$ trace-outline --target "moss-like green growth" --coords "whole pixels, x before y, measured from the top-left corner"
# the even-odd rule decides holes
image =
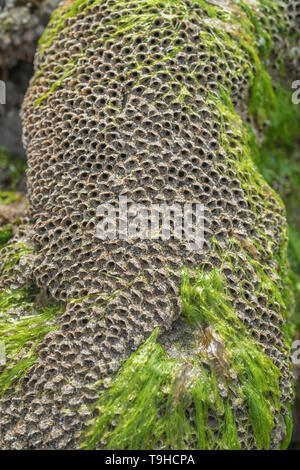
[[[280,447],[280,450],[286,450],[289,446],[291,442],[293,430],[293,423],[292,408],[291,404],[288,404],[287,409],[287,411],[284,418],[285,422],[286,430],[286,434],[285,439],[282,443]]]
[[[100,416],[95,419],[84,437],[83,448],[94,448],[100,441],[109,449],[150,449],[162,445],[167,448],[177,449],[186,448],[211,449],[236,449],[240,448],[232,405],[227,398],[221,396],[220,385],[235,388],[237,400],[248,400],[250,420],[258,448],[268,448],[270,441],[270,432],[274,425],[271,407],[279,408],[278,370],[257,344],[248,337],[245,327],[232,310],[220,271],[214,270],[206,275],[198,269],[196,277],[196,282],[192,283],[187,271],[183,272],[182,294],[183,314],[195,331],[195,345],[194,354],[188,354],[182,350],[178,350],[179,359],[172,359],[157,341],[157,329],[151,336],[125,364],[108,389],[100,394],[99,403],[95,406]],[[206,322],[210,324],[218,340],[212,340],[217,344],[224,344],[224,349],[219,359],[222,369],[207,367],[207,359],[204,352],[197,351],[197,336]],[[209,411],[213,410],[218,423],[218,433],[213,433],[209,426]],[[187,412],[192,409],[196,412],[194,426],[187,416]],[[237,374],[238,380],[234,382],[229,374],[231,369]],[[270,380],[266,383],[264,374],[269,374]]]
[[[6,364],[0,368],[0,397],[9,389],[14,385],[14,392],[16,392],[18,385],[20,386],[25,375],[36,360],[36,347],[43,339],[47,333],[58,327],[57,316],[62,312],[62,305],[58,303],[51,303],[44,307],[39,307],[36,301],[38,290],[34,285],[29,285],[23,288],[12,290],[5,290],[0,293],[0,342],[4,343],[6,356]]]
[[[249,143],[255,163],[267,182],[274,188],[284,201],[287,211],[287,216],[289,224],[289,258],[293,273],[290,273],[290,285],[295,293],[297,301],[296,316],[296,320],[300,332],[300,215],[299,211],[300,201],[300,142],[299,138],[300,118],[300,107],[292,103],[292,92],[280,84],[274,94],[275,98],[274,106],[268,111],[268,125],[264,133],[264,137],[261,146],[258,145],[254,134],[250,127],[248,129]]]
[[[65,26],[66,20],[76,16],[79,12],[84,6],[87,2],[87,0],[75,0],[63,2],[61,6],[52,13],[50,22],[49,22],[48,26],[41,37],[39,41],[39,52],[42,52],[49,47],[50,47],[54,40],[54,39]],[[100,3],[99,1],[94,3]]]
[[[118,449],[161,448],[184,449],[240,449],[238,422],[234,410],[246,410],[248,438],[247,447],[269,448],[276,415],[285,413],[287,432],[286,446],[290,437],[290,411],[281,407],[279,386],[280,372],[237,316],[228,293],[221,269],[213,269],[208,275],[199,269],[194,273],[183,272],[182,295],[183,315],[191,326],[193,347],[187,350],[177,345],[175,358],[157,342],[158,330],[126,361],[117,376],[112,378],[107,389],[99,391],[99,400],[94,410],[99,416],[95,417],[82,439],[83,448],[101,447]],[[260,20],[263,6],[277,10],[279,3],[270,0],[248,3],[241,1],[234,3],[191,0],[205,8],[209,18],[206,22],[195,13],[195,18],[201,26],[201,38],[209,52],[222,55],[223,46],[228,49],[233,60],[240,64],[240,73],[251,84],[249,110],[258,124],[264,123],[277,108],[277,98],[269,75],[262,61],[268,57],[272,48],[271,32],[267,20],[264,25]],[[237,175],[246,198],[259,224],[263,215],[257,211],[257,199],[264,201],[266,208],[274,213],[274,200],[282,207],[283,203],[259,172],[253,161],[260,153],[254,136],[236,112],[231,100],[232,84],[224,75],[218,91],[210,93],[202,87],[205,103],[221,128],[220,147],[226,157],[226,173]],[[263,240],[249,237],[242,242],[234,237],[227,240],[225,248],[212,239],[212,248],[219,253],[223,263],[229,262],[233,271],[238,268],[232,260],[232,255],[241,252],[252,267],[257,279],[254,293],[256,297],[261,293],[267,297],[269,306],[278,302],[286,323],[283,327],[285,335],[285,343],[280,352],[287,358],[292,334],[289,318],[286,227],[283,226],[278,241],[257,232]],[[151,33],[151,26],[158,15],[162,15],[171,30],[175,28],[173,20],[190,19],[191,14],[187,2],[179,0],[143,0],[132,5],[121,16],[117,14],[106,26],[112,26],[110,35],[102,24],[102,31],[95,25],[95,32],[104,43],[120,35],[127,36],[130,43],[135,27],[141,27],[146,35]],[[68,25],[66,20],[84,10],[86,2],[82,0],[64,6],[53,18],[52,25],[40,43],[40,52],[51,45],[56,34]],[[36,100],[35,105],[40,106],[71,74],[78,58],[69,62],[57,72],[57,79],[47,92]],[[178,100],[186,105],[192,114],[188,91],[184,84],[179,84]],[[199,347],[199,340],[207,329],[211,332],[207,347]],[[112,3],[111,9],[117,13],[124,0]],[[219,351],[211,360],[209,348]],[[283,34],[285,25],[281,24],[277,31]],[[172,50],[175,58],[181,47]],[[216,422],[215,430],[210,426],[212,419]],[[191,78],[197,83],[196,75],[191,72]],[[170,54],[165,56],[166,68]],[[136,61],[136,71],[142,65]],[[36,80],[44,73],[40,69]],[[243,295],[243,286],[238,285]]]
[[[12,226],[11,224],[7,224],[1,227],[0,228],[0,249],[3,248],[12,237],[13,235],[13,231]]]
[[[0,149],[0,205],[7,205],[22,200],[22,195],[16,191],[21,180],[24,175],[26,165],[24,161],[18,156],[10,153],[1,148]],[[13,228],[12,224],[6,224],[1,227],[2,220],[0,216],[0,249],[3,248],[13,235]],[[18,223],[17,219],[14,223]]]
[[[183,313],[194,326],[204,323],[208,323],[222,340],[224,344],[224,349],[231,357],[231,366],[237,374],[239,386],[238,394],[247,400],[249,408],[249,419],[256,439],[256,443],[259,448],[269,448],[270,442],[270,434],[274,424],[272,408],[278,411],[280,407],[280,396],[278,379],[281,374],[270,358],[263,352],[261,348],[251,336],[247,334],[247,330],[237,315],[229,300],[229,296],[224,288],[224,281],[219,270],[215,269],[208,274],[197,270],[196,282],[192,284],[187,273],[184,274],[182,290]],[[265,380],[268,374],[268,381]]]
[[[269,28],[263,28],[258,18],[259,13],[259,5],[249,7],[246,2],[240,1],[233,5],[222,2],[218,5],[202,0],[191,0],[191,4],[202,7],[209,14],[210,20],[209,29],[207,21],[204,23],[203,38],[207,37],[208,43],[208,49],[214,48],[218,43],[212,41],[211,33],[233,47],[232,53],[242,56],[241,50],[237,43],[250,54],[263,75],[263,69],[257,54],[261,53],[265,56],[270,52],[272,44]],[[108,35],[106,29],[103,25],[95,25],[95,32],[99,37],[104,36],[103,42],[109,41],[121,34],[129,34],[136,28],[142,27],[145,33],[150,33],[151,27],[159,11],[172,29],[174,19],[180,20],[191,19],[197,19],[201,25],[202,19],[195,13],[191,14],[189,6],[185,0],[141,0],[137,3],[133,4],[124,12],[124,0],[116,1],[110,5],[111,12],[115,12],[115,19],[107,21],[106,27],[115,26],[112,33]],[[48,27],[40,39],[39,46],[39,52],[41,53],[51,46],[56,37],[62,30],[66,31],[69,27],[68,20],[93,8],[93,6],[101,4],[103,0],[96,0],[90,4],[85,0],[66,1],[60,8],[53,13]],[[80,58],[84,57],[88,44],[75,59],[71,58],[62,68],[56,70],[57,80],[49,86],[49,90],[37,98],[34,106],[39,107],[71,74]],[[271,0],[260,0],[260,6],[270,8],[274,11],[278,10],[278,4]],[[262,96],[259,92],[262,82],[258,82],[256,89],[256,96],[252,96],[254,101]],[[47,65],[35,75],[35,81],[46,71]],[[121,9],[123,11],[122,18],[118,14]],[[282,34],[285,28],[283,23],[281,29]],[[263,91],[270,91],[267,87]],[[176,31],[174,31],[174,39],[176,36]],[[204,32],[208,28],[210,32]]]
[[[272,50],[273,42],[269,28],[267,28],[262,24],[253,7],[249,6],[246,1],[242,1],[239,3],[241,8],[247,15],[251,22],[254,27],[255,33],[257,40],[257,47],[256,45],[258,51],[259,57],[264,58],[269,56]],[[269,2],[264,2],[265,6],[272,7],[274,2],[268,1]],[[265,20],[268,26],[270,26],[270,19],[265,15]],[[281,31],[283,34],[284,30],[284,26],[283,24]],[[280,27],[279,30],[280,33]]]
[[[0,181],[0,190],[3,189],[13,191],[15,191],[20,181],[24,174],[26,166],[25,160],[24,160],[19,156],[11,153],[0,147],[0,174],[1,172]],[[1,193],[0,195],[0,202],[1,200]]]
[[[184,359],[184,353],[181,361],[175,360],[169,357],[157,341],[158,329],[150,337],[125,364],[106,392],[102,392],[96,407],[99,417],[94,419],[90,427],[83,438],[82,448],[93,449],[101,442],[106,449],[142,449],[165,448],[179,449],[196,448],[200,449],[215,448],[240,449],[232,410],[223,401],[218,390],[218,385],[214,374],[202,367],[200,361]],[[219,442],[207,425],[208,411],[214,409],[221,425]],[[189,422],[188,411],[194,405],[197,414],[195,427]],[[226,414],[225,422],[221,419]]]
[[[266,120],[270,113],[275,107],[276,100],[271,78],[267,71],[262,68],[260,68],[254,78],[252,84],[250,88],[249,105],[249,113],[253,115],[258,123],[261,124],[265,123]]]

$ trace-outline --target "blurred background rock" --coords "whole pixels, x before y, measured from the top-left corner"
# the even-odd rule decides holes
[[[49,19],[51,11],[55,9],[61,0],[0,0],[0,80],[4,81],[6,86],[6,104],[0,105],[0,192],[13,191],[20,195],[14,208],[17,212],[22,209],[25,213],[25,205],[23,201],[23,196],[26,192],[25,173],[25,152],[23,148],[21,124],[19,113],[26,89],[33,74],[33,63],[37,42],[43,31]],[[262,166],[261,170],[267,180],[280,194],[288,206],[288,212],[294,219],[289,223],[297,229],[296,241],[300,240],[297,227],[299,223],[299,186],[291,183],[290,175],[286,175],[284,187],[278,183],[282,175],[282,170],[274,166],[274,175],[278,175],[277,182],[275,177],[269,174],[271,168]],[[294,408],[294,430],[292,442],[290,448],[294,450],[300,449],[300,383],[298,378],[296,389],[296,404]],[[299,147],[299,141],[296,149],[290,160],[289,165],[284,162],[284,173],[288,173],[288,166],[293,177],[299,173]],[[6,215],[5,208],[0,196],[0,203],[3,210],[0,214],[0,225],[9,223],[10,212]],[[299,269],[300,265],[293,252],[291,257],[294,271],[300,275]],[[295,372],[295,377],[300,377],[300,366]],[[274,155],[274,161],[278,162],[277,155]]]
[[[21,136],[21,125],[19,112],[23,97],[33,72],[33,60],[37,42],[42,33],[44,28],[48,21],[52,10],[59,4],[60,0],[0,0],[0,80],[4,81],[6,85],[6,105],[0,105],[0,147],[23,156],[25,156]]]

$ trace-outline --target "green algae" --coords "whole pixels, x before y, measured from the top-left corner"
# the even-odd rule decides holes
[[[207,34],[206,40],[208,49],[221,43],[220,36],[229,44],[235,43],[234,53],[241,57],[243,49],[252,57],[263,75],[263,69],[256,50],[264,49],[265,56],[270,50],[272,45],[270,35],[266,28],[261,28],[258,18],[258,8],[250,7],[242,1],[233,6],[228,4],[214,5],[204,0],[191,0],[190,5],[202,7],[210,17],[206,20],[190,9],[189,5],[184,0],[142,0],[135,4],[130,4],[130,8],[123,11],[121,18],[118,12],[126,6],[124,0],[119,0],[110,6],[111,12],[115,12],[116,19],[109,20],[103,25],[95,26],[95,33],[100,38],[103,34],[103,43],[121,35],[129,35],[133,40],[135,29],[143,28],[144,33],[149,34],[154,21],[159,15],[167,22],[169,27],[173,29],[173,20],[179,21],[196,19],[205,27],[201,35],[204,40]],[[61,30],[68,31],[68,20],[93,8],[93,6],[101,4],[103,0],[96,0],[92,4],[88,4],[87,0],[74,0],[63,5],[53,13],[50,23],[40,40],[39,52],[41,53],[51,46],[55,38]],[[37,108],[71,75],[80,58],[85,57],[86,46],[77,58],[71,60],[58,72],[60,76],[43,95],[38,98],[34,103]],[[279,10],[276,2],[265,0],[261,0],[259,4]],[[262,82],[258,82],[254,89],[256,93],[252,100],[259,99],[259,88]],[[47,67],[47,65],[35,75],[35,81],[40,77]],[[107,34],[107,30],[104,26],[109,27],[116,26],[115,30],[111,34]],[[218,52],[222,51],[222,47],[218,47]],[[284,24],[280,29],[284,32]],[[177,34],[175,29],[173,40]]]
[[[0,205],[3,204],[10,204],[21,199],[22,196],[19,194],[12,191],[0,191]]]
[[[8,205],[21,200],[23,195],[17,192],[15,192],[25,172],[25,163],[19,156],[9,153],[0,147],[0,198],[0,205]],[[0,221],[0,249],[6,246],[6,245],[13,235],[13,224]],[[17,219],[14,224],[18,224],[19,220]]]
[[[265,173],[258,164],[262,157],[257,142],[256,137],[249,125],[245,123],[235,111],[230,98],[230,90],[226,91],[223,87],[220,87],[220,98],[210,93],[211,111],[216,108],[219,114],[221,126],[221,141],[222,147],[226,152],[226,165],[228,169],[233,169],[238,176],[243,190],[255,216],[260,222],[261,214],[256,212],[256,206],[252,198],[258,195],[264,202],[267,209],[270,205],[270,198],[276,201],[279,207],[285,208],[283,200],[273,188],[275,185],[271,184],[270,178],[265,178]],[[293,334],[292,317],[294,309],[289,292],[293,278],[288,268],[288,228],[286,223],[282,228],[279,244],[262,232],[261,235],[268,241],[268,248],[262,246],[254,239],[248,236],[245,242],[251,248],[250,253],[242,247],[240,242],[235,239],[231,238],[230,243],[232,248],[238,247],[244,254],[254,269],[256,275],[260,280],[259,285],[271,302],[279,302],[283,316],[286,320],[284,327],[286,345],[289,351]],[[258,100],[255,106],[252,110],[255,117],[259,122],[266,111],[266,116],[277,116],[271,130],[266,131],[265,142],[271,139],[273,135],[280,136],[280,129],[283,122],[287,121],[286,129],[283,129],[284,141],[287,145],[291,145],[290,132],[296,132],[298,123],[292,123],[283,112],[278,123],[278,113],[280,113],[271,81],[270,76],[266,81],[271,89],[270,93],[272,105],[265,108],[265,102]],[[277,270],[271,270],[273,278],[280,277],[285,298],[276,284],[270,277],[270,266],[265,262],[266,253],[277,266]],[[224,254],[220,249],[219,252],[223,261],[228,260],[230,263],[230,254]],[[226,134],[226,128],[228,124],[233,134],[229,140]],[[279,148],[278,138],[274,148],[277,152]],[[294,235],[293,241],[296,246],[298,238]],[[263,107],[263,113],[259,110]],[[267,76],[266,70],[263,75]],[[262,76],[261,71],[258,76]],[[265,284],[266,288],[262,289]]]
[[[295,309],[292,292],[294,291],[297,297],[297,312],[299,312],[299,298],[300,288],[299,277],[288,269],[288,256],[295,270],[299,273],[299,221],[295,223],[296,203],[299,197],[299,168],[297,164],[298,154],[295,148],[300,123],[299,116],[299,109],[292,105],[291,94],[279,84],[275,93],[270,77],[264,71],[264,84],[257,86],[260,80],[254,79],[249,109],[258,124],[268,122],[267,128],[264,132],[263,144],[259,147],[254,133],[249,125],[241,123],[229,103],[229,96],[225,96],[226,106],[222,107],[219,101],[215,100],[216,107],[229,123],[231,129],[243,128],[243,159],[246,164],[242,166],[248,171],[240,171],[242,186],[251,204],[251,192],[247,191],[250,182],[252,187],[255,187],[267,205],[268,198],[271,194],[283,208],[286,203],[289,225],[289,240],[287,227],[282,231],[280,249],[275,250],[271,240],[270,247],[270,254],[279,269],[274,272],[274,280],[279,273],[282,282],[280,287],[271,279],[269,267],[262,262],[256,260],[240,246],[239,247],[247,258],[248,262],[252,265],[259,280],[260,291],[265,293],[268,297],[271,306],[275,301],[279,303],[283,317],[286,321],[282,327],[285,341],[286,355],[289,356],[294,331],[294,327],[292,322]],[[281,446],[282,450],[287,448],[292,437],[292,418],[290,402],[285,413],[286,433],[285,441]],[[230,157],[230,146],[224,137],[223,144],[229,157],[228,164],[238,170],[242,161]],[[232,246],[240,243],[232,239]],[[263,94],[267,99],[263,100],[259,97]],[[258,174],[256,167],[260,170],[262,177]],[[297,322],[299,325],[299,313],[297,313]],[[279,195],[274,191],[269,188],[275,188]],[[270,186],[265,185],[267,181]]]
[[[59,315],[63,310],[62,304],[50,299],[43,306],[39,304],[39,290],[36,285],[28,281],[23,287],[13,289],[1,289],[0,294],[0,342],[6,354],[6,363],[0,367],[0,398],[5,392],[14,393],[21,387],[23,380],[30,368],[37,360],[36,349],[38,345],[51,330],[59,328],[57,320]],[[10,224],[0,227],[0,234],[1,262],[0,275],[14,278],[21,260],[28,255],[32,255],[34,251],[27,242],[19,241],[8,244],[13,235],[13,226]]]
[[[235,111],[231,101],[229,93],[225,89],[220,87],[220,96],[209,94],[210,102],[207,103],[213,113],[214,109],[218,110],[221,126],[221,144],[222,148],[226,153],[226,165],[229,170],[233,168],[240,180],[241,186],[252,209],[258,219],[260,215],[256,213],[255,204],[252,199],[255,190],[255,195],[260,196],[268,208],[270,206],[269,197],[272,196],[278,203],[283,208],[283,202],[274,190],[268,185],[262,175],[258,172],[253,159],[252,150],[249,144],[249,138],[247,129],[239,115]],[[234,134],[229,139],[226,133],[226,126],[228,123]]]
[[[272,80],[268,72],[261,67],[256,74],[251,85],[249,95],[249,112],[256,120],[259,125],[263,124],[266,120],[272,110],[274,109],[276,101],[275,93],[272,84]]]
[[[204,273],[200,268],[191,275],[185,268],[182,273],[181,295],[183,310],[183,316],[193,329],[195,345],[193,354],[178,347],[178,355],[175,359],[168,354],[157,340],[159,331],[157,328],[148,339],[125,363],[117,375],[108,384],[105,390],[99,391],[99,400],[93,411],[95,417],[82,437],[82,448],[93,449],[101,443],[106,449],[149,449],[156,448],[179,449],[240,449],[236,419],[234,409],[238,409],[241,404],[246,402],[248,406],[249,422],[253,432],[256,446],[261,449],[268,449],[270,445],[270,437],[274,424],[274,410],[280,411],[279,370],[256,342],[249,336],[245,327],[234,311],[220,270],[214,269],[209,273]],[[196,339],[202,327],[207,322],[220,342],[222,340],[227,355],[226,364],[221,372],[213,363],[208,365],[206,357],[196,348]],[[227,395],[221,396],[220,385],[235,393],[235,405]],[[209,421],[212,411],[218,424],[215,432],[210,428]],[[232,370],[237,375],[236,381],[232,379]],[[194,419],[188,419],[194,410]]]
[[[11,224],[7,224],[5,225],[0,227],[0,249],[6,246],[7,242],[12,238],[13,234],[13,228]]]
[[[230,407],[224,404],[218,391],[215,376],[203,368],[198,364],[197,373],[200,377],[194,377],[182,385],[182,375],[185,379],[186,370],[195,367],[191,362],[177,361],[168,357],[162,347],[157,341],[158,329],[148,339],[127,361],[108,390],[101,394],[95,409],[99,414],[83,437],[82,448],[87,449],[94,449],[100,442],[104,442],[107,449],[146,449],[161,448],[184,449],[193,448],[204,449],[209,447],[233,449],[240,448],[234,423],[234,419]],[[209,408],[218,411],[219,415],[227,415],[224,424],[229,424],[219,441],[208,428],[202,425],[207,422]],[[187,416],[188,409],[194,404],[196,414],[197,428],[192,427]]]
[[[21,307],[25,310],[28,308],[33,308],[33,304],[36,296],[38,293],[38,289],[32,285],[29,285],[22,288],[16,289],[6,289],[1,291],[0,296],[0,304],[1,314],[5,313],[11,308],[17,308]]]
[[[273,43],[271,35],[268,29],[264,27],[261,23],[257,14],[247,3],[242,1],[239,4],[242,9],[247,15],[251,22],[254,27],[255,35],[257,39],[257,47],[260,58],[267,58],[270,54],[272,50]],[[271,6],[272,2],[265,2],[265,4]],[[268,17],[263,18],[268,22]],[[284,28],[281,29],[284,30]]]
[[[44,307],[40,307],[36,301],[39,290],[33,285],[28,285],[18,289],[6,289],[0,293],[0,341],[5,344],[6,360],[6,364],[0,368],[0,397],[14,385],[14,394],[21,384],[29,369],[35,362],[37,358],[36,353],[36,349],[38,345],[50,331],[58,328],[57,320],[58,316],[62,311],[62,304],[50,302]]]
[[[149,339],[125,364],[106,392],[99,392],[99,401],[94,411],[102,418],[95,418],[83,440],[83,448],[95,448],[100,441],[107,448],[137,449],[163,445],[172,448],[240,448],[236,425],[231,403],[219,395],[217,373],[212,369],[208,370],[198,358],[184,358],[180,361],[169,358],[157,340],[157,331]],[[249,421],[258,448],[267,449],[270,445],[270,437],[274,424],[274,414],[280,410],[279,371],[245,329],[232,308],[219,271],[214,271],[208,275],[198,271],[196,285],[192,285],[187,273],[184,274],[183,291],[183,313],[197,332],[206,321],[211,325],[225,344],[230,356],[230,364],[238,375],[240,384],[237,390],[238,398],[248,404]],[[245,67],[245,73],[249,74],[251,80],[249,110],[256,122],[261,125],[276,111],[277,99],[270,77],[261,61],[269,56],[272,46],[272,40],[267,28],[261,26],[256,10],[242,2],[238,2],[244,14],[230,7],[224,10],[200,0],[192,2],[205,7],[210,15],[208,31],[202,33],[202,39],[206,37],[207,49],[217,51],[215,44],[225,42],[230,45],[234,57],[240,58],[245,52],[252,60],[254,68]],[[207,104],[219,111],[222,127],[221,144],[226,153],[228,170],[235,168],[248,201],[258,220],[261,215],[255,212],[254,194],[259,196],[269,208],[271,196],[283,208],[283,201],[266,182],[270,182],[263,170],[261,175],[257,170],[257,160],[261,154],[254,135],[234,110],[230,97],[231,88],[220,88],[219,95],[209,94]],[[280,275],[284,288],[283,294],[269,275],[269,269],[264,256],[264,248],[254,239],[248,240],[258,252],[259,261],[254,258],[234,239],[229,240],[231,248],[242,250],[260,280],[257,292],[266,293],[270,302],[278,302],[287,321],[283,328],[285,332],[285,348],[290,346],[292,332],[287,305],[287,295],[288,275],[285,268],[287,249],[286,229],[282,231],[280,246],[275,245],[273,240],[268,240],[267,255],[271,255],[278,264],[278,270],[274,270],[274,279]],[[171,23],[173,16],[180,20],[189,16],[181,1],[159,2],[151,0],[139,2],[134,11],[130,11],[115,23],[118,27],[111,37],[131,32],[136,26],[143,26],[145,33],[157,14],[145,10],[159,5],[161,15]],[[65,19],[70,18],[70,10],[56,20],[56,24],[41,41],[41,50],[51,44],[55,36],[64,26]],[[68,64],[50,90],[34,103],[39,107],[49,95],[56,90],[71,73],[76,64],[76,60]],[[192,366],[192,378],[182,385],[180,405],[174,405],[174,396],[178,395],[175,383]],[[217,437],[210,430],[208,423],[208,412],[211,408],[219,416],[218,425],[219,433]],[[190,406],[194,407],[196,415],[196,424],[193,429],[185,415]],[[183,85],[177,98],[184,103],[189,94]],[[285,447],[290,437],[291,421],[288,411],[285,415],[288,429]],[[225,130],[228,123],[234,134],[234,139],[228,140]],[[261,1],[261,5],[277,7],[277,2]],[[79,9],[80,3],[84,6],[86,2],[76,2],[74,17]],[[297,248],[297,236],[293,236],[293,246]],[[230,260],[230,254],[222,257],[223,261]],[[284,25],[280,25],[280,33],[284,33]],[[116,1],[116,8],[125,3]],[[271,377],[266,384],[265,376]],[[150,406],[145,411],[145,402]],[[226,32],[220,31],[223,25]],[[205,298],[199,303],[202,294]],[[267,168],[265,162],[261,168]],[[205,290],[208,284],[210,291]]]
[[[224,281],[219,270],[215,269],[207,274],[197,270],[196,282],[192,285],[188,273],[184,273],[182,289],[183,315],[195,326],[200,323],[208,323],[225,343],[225,348],[230,354],[233,368],[237,373],[239,380],[240,393],[245,397],[249,407],[249,419],[252,426],[258,448],[268,449],[270,445],[270,435],[274,425],[274,421],[272,409],[278,411],[280,407],[279,379],[280,373],[278,369],[255,341],[248,334],[246,328],[236,314],[230,302],[229,297],[224,288]],[[265,380],[268,375],[268,381]]]
[[[291,404],[288,404],[286,413],[284,417],[285,424],[286,428],[286,436],[280,447],[280,450],[286,450],[289,446],[292,438],[293,428],[293,422],[292,409]]]
[[[84,8],[82,8],[87,2],[87,0],[74,0],[70,2],[65,2],[58,8],[52,13],[50,21],[47,28],[44,32],[39,41],[39,51],[40,53],[51,46],[56,36],[64,29],[66,20],[75,17]]]
[[[109,294],[105,294],[102,292],[95,292],[91,294],[87,294],[82,296],[73,298],[69,298],[67,304],[71,306],[71,305],[75,304],[86,303],[85,308],[88,310],[97,307],[102,309],[102,317],[106,316],[106,311],[110,303],[115,299],[123,292],[130,289],[134,284],[137,280],[142,279],[147,283],[146,277],[143,272],[139,273],[133,280],[129,281],[124,284],[124,280],[121,278],[99,270],[99,273],[110,278],[123,283],[124,285],[118,289]]]
[[[64,81],[67,78],[72,74],[76,61],[74,60],[66,66],[61,77],[54,83],[48,91],[35,100],[34,104],[37,108],[38,107],[47,99],[49,95],[55,91]]]
[[[34,250],[30,247],[28,243],[21,241],[19,241],[10,246],[10,248],[7,253],[3,254],[3,259],[1,265],[1,274],[9,272],[11,272],[13,269],[19,262],[24,255],[29,255],[34,253]]]

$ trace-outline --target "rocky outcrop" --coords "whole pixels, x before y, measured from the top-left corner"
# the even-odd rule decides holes
[[[286,446],[291,434],[290,405],[293,399],[290,354],[290,323],[291,305],[288,293],[287,228],[283,204],[259,173],[253,162],[253,139],[263,137],[269,114],[276,104],[276,95],[268,69],[277,78],[282,57],[289,48],[289,35],[294,39],[299,4],[291,0],[284,6],[275,1],[243,2],[178,0],[172,2],[144,0],[140,2],[78,0],[64,3],[54,16],[42,38],[36,58],[36,70],[23,107],[24,139],[28,155],[28,193],[31,219],[20,240],[13,238],[5,248],[2,281],[7,306],[14,272],[18,268],[18,290],[28,286],[29,277],[47,298],[56,299],[60,306],[51,317],[51,332],[45,328],[29,341],[4,371],[0,416],[2,448],[233,448],[277,448]],[[101,204],[117,205],[121,196],[143,205],[200,203],[205,206],[202,250],[191,250],[185,239],[179,240],[174,234],[167,240],[159,236],[98,240],[95,230],[101,221],[97,208]],[[43,310],[34,321],[46,325]],[[25,327],[20,314],[17,334]],[[118,223],[124,219],[123,211],[117,214]],[[7,310],[3,321],[9,321]]]

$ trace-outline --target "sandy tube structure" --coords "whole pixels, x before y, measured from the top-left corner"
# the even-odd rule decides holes
[[[0,0],[0,127],[1,131],[0,136],[0,167],[3,159],[2,152],[3,148],[11,152],[18,153],[25,157],[24,149],[22,147],[22,128],[19,113],[24,94],[28,86],[28,83],[32,75],[32,65],[37,44],[37,42],[49,20],[51,12],[58,6],[60,0]]]
[[[0,379],[0,446],[5,449],[274,449],[287,447],[291,434],[291,405],[293,393],[290,357],[292,303],[288,292],[287,227],[283,203],[261,176],[253,162],[254,149],[267,128],[269,112],[278,105],[278,84],[286,72],[288,84],[298,60],[299,1],[154,0],[126,1],[114,0],[75,0],[62,3],[42,36],[35,60],[35,72],[23,106],[24,141],[28,157],[28,218],[1,250],[0,332],[6,347],[7,358]],[[154,204],[200,203],[205,206],[202,250],[189,250],[187,240],[152,238],[98,239],[95,232],[101,219],[96,209],[102,204],[118,205],[120,196],[149,207]]]

